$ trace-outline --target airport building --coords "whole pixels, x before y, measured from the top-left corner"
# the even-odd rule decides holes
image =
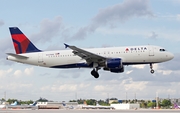
[[[113,108],[117,110],[122,110],[135,109],[139,109],[140,108],[140,104],[132,104],[126,103],[128,104],[123,103],[121,104],[111,104],[111,107],[115,107]]]
[[[107,103],[111,104],[115,102],[116,103],[118,103],[118,99],[116,98],[111,98],[107,101],[110,101]]]
[[[70,109],[77,108],[78,104],[77,102],[37,102],[37,103],[36,107],[37,105],[39,109]]]

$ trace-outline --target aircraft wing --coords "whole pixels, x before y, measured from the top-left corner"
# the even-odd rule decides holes
[[[100,63],[100,62],[104,62],[107,58],[96,54],[94,53],[92,53],[88,51],[78,48],[78,47],[65,44],[64,44],[67,49],[67,47],[71,49],[72,49],[74,54],[77,55],[83,59],[85,59],[87,62],[89,64],[93,62]]]

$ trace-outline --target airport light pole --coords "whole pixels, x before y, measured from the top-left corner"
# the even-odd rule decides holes
[[[127,102],[127,91],[126,93],[126,104]]]
[[[156,108],[157,110],[159,106],[158,102],[159,98],[158,96],[158,92],[156,92]]]

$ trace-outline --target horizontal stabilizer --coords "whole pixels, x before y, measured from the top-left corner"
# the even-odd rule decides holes
[[[15,57],[19,59],[25,59],[29,58],[29,57],[17,54],[11,53],[5,53],[8,55]]]

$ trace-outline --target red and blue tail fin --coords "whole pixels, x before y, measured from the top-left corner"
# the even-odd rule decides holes
[[[17,54],[27,53],[34,52],[39,52],[42,50],[37,49],[31,41],[20,31],[18,27],[11,27],[9,28],[11,35],[12,39],[16,53]]]

